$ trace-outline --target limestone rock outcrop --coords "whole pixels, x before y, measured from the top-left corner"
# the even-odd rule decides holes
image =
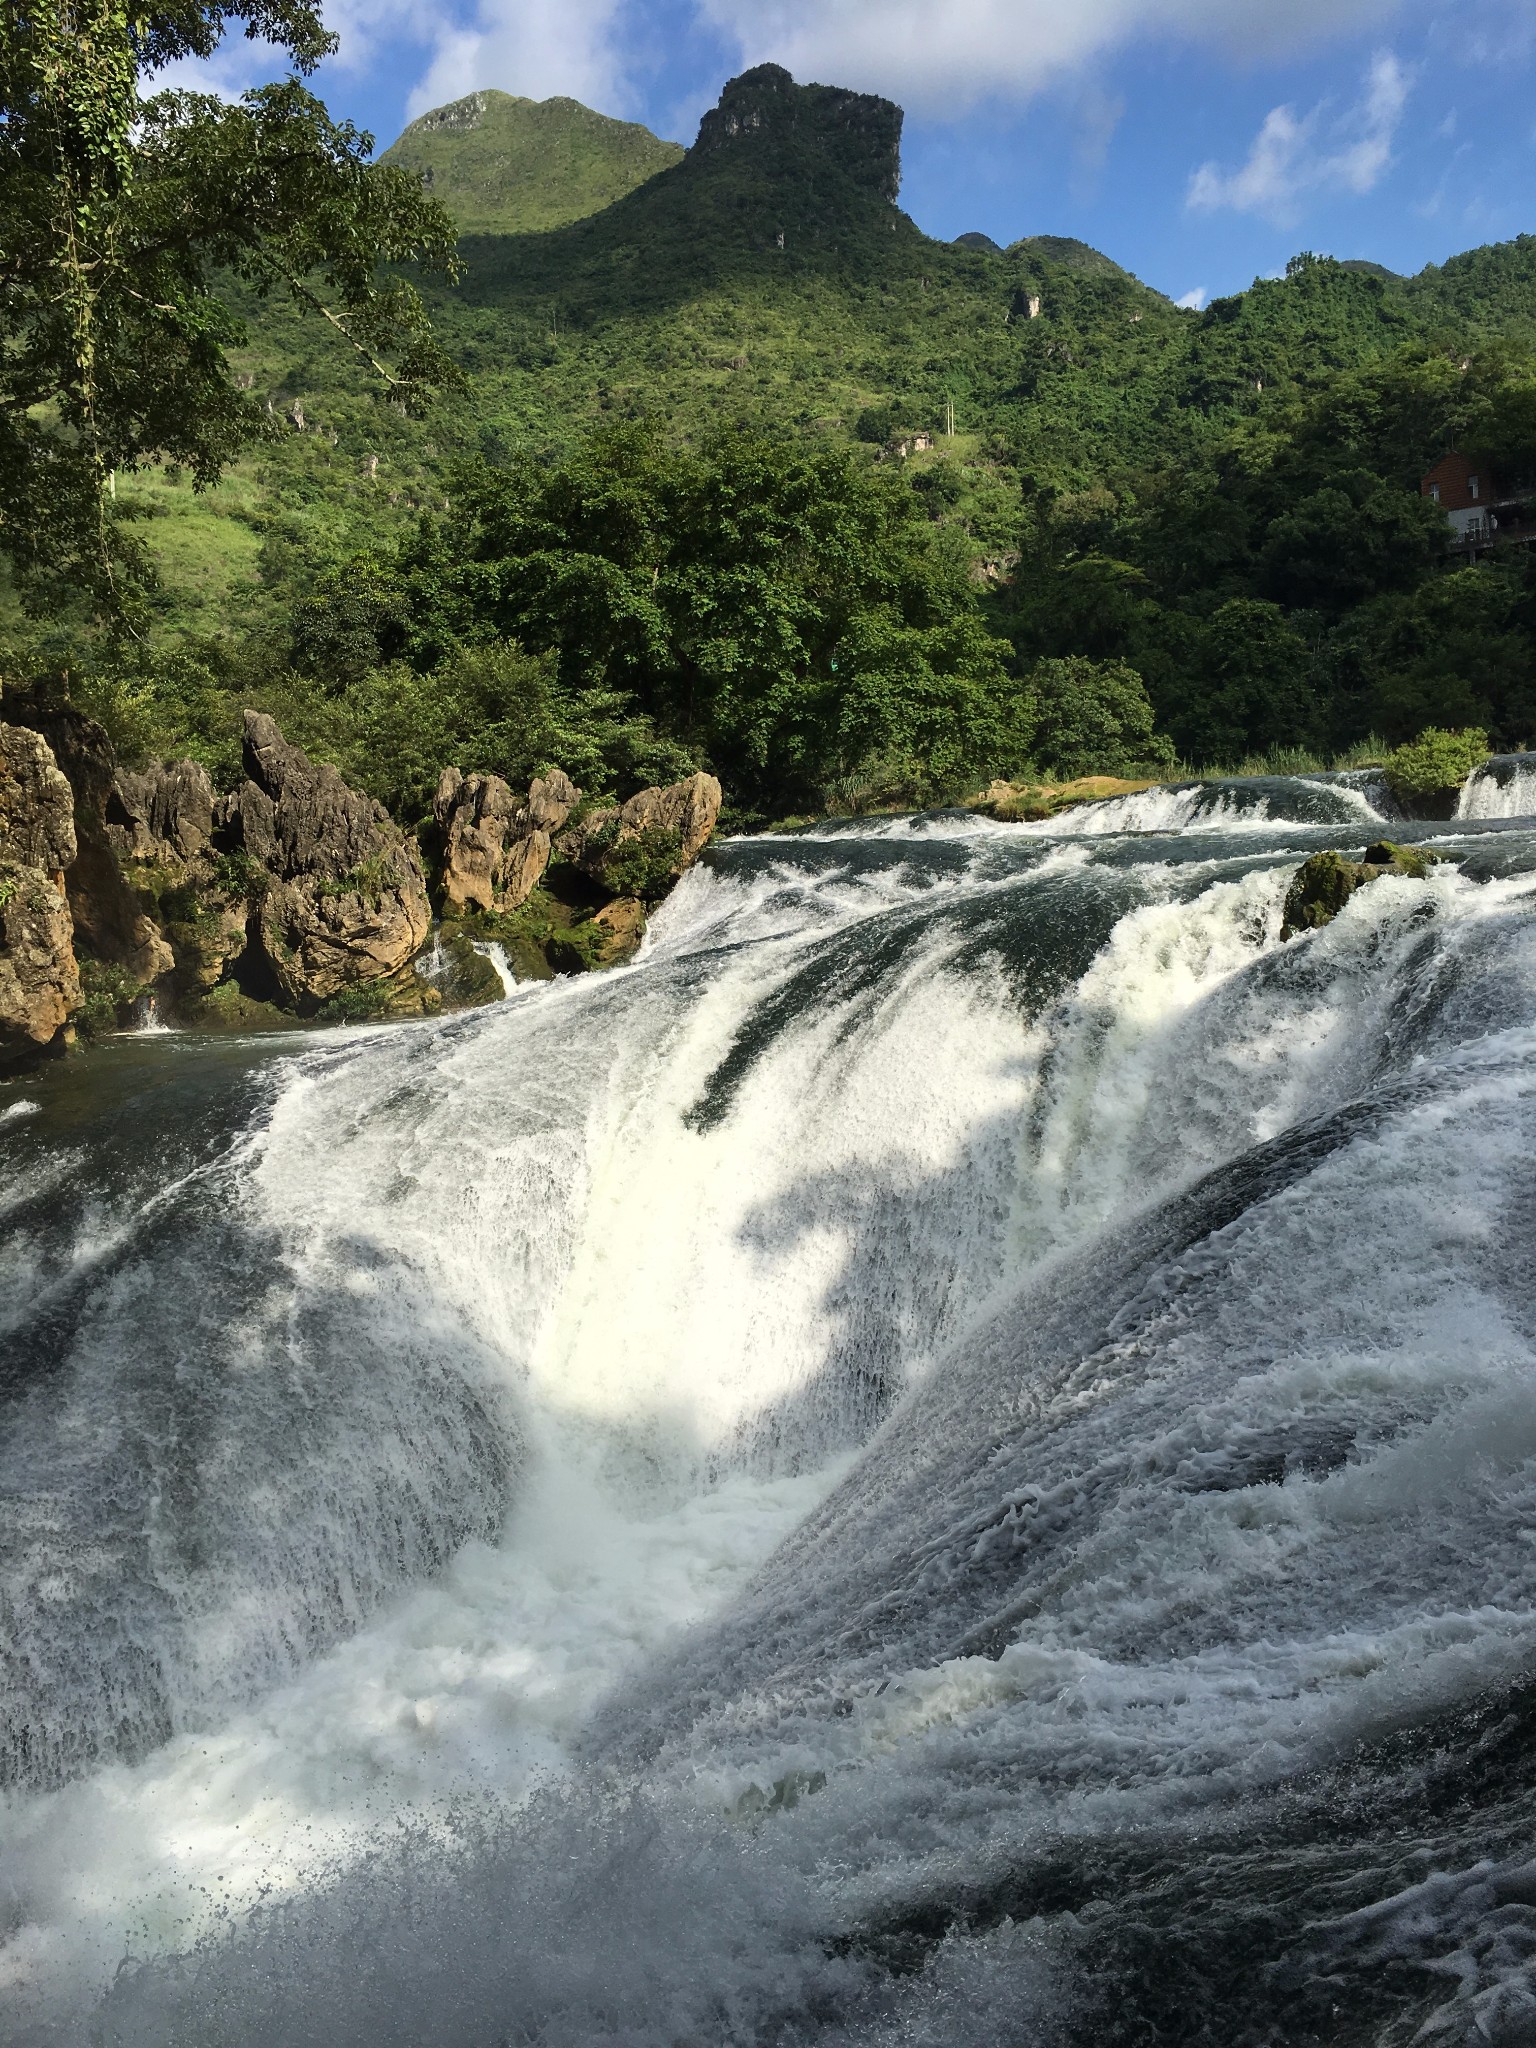
[[[707,174],[710,163],[722,153],[755,158],[766,167],[810,173],[823,186],[839,174],[872,198],[894,203],[900,188],[900,144],[903,110],[891,101],[837,87],[797,84],[789,72],[775,63],[761,63],[727,82],[717,105],[702,117],[694,150],[685,161],[685,174]]]
[[[263,713],[246,711],[243,753],[247,779],[217,808],[214,840],[223,850],[241,852],[265,872],[252,936],[282,997],[300,1009],[312,1009],[356,983],[389,977],[407,966],[429,934],[431,914],[418,850],[375,800],[350,786],[333,766],[315,763],[284,738],[275,720]]]
[[[176,994],[196,999],[215,988],[247,950],[251,877],[229,872],[212,843],[218,804],[208,772],[200,763],[185,759],[173,762],[151,761],[143,770],[118,770],[107,812],[107,833],[122,868],[145,900],[153,902],[155,918],[174,955]]]
[[[1333,848],[1314,854],[1297,870],[1285,900],[1281,940],[1330,924],[1357,890],[1385,876],[1394,875],[1423,880],[1444,857],[1419,848],[1382,841],[1366,847],[1363,862],[1353,862]]]
[[[535,780],[521,799],[502,778],[450,768],[443,771],[433,803],[442,853],[441,886],[445,921],[479,912],[501,917],[529,904],[529,915],[501,933],[520,975],[574,972],[617,964],[637,951],[646,929],[646,905],[662,897],[707,843],[718,821],[723,792],[716,778],[700,773],[665,788],[649,787],[620,804],[586,805],[576,784],[558,768]]]
[[[690,865],[715,831],[722,800],[721,786],[715,777],[702,773],[664,788],[647,788],[622,804],[590,811],[559,835],[555,843],[564,856],[613,894],[647,899],[661,894]]]
[[[189,862],[209,848],[213,833],[216,797],[207,770],[198,762],[182,760],[170,763],[155,761],[140,771],[118,770],[107,812],[107,833],[121,860],[161,863],[171,860]]]
[[[51,1044],[80,1004],[81,992],[64,877],[77,855],[73,793],[45,739],[28,728],[0,723],[0,1060],[10,1060]]]
[[[20,724],[41,734],[72,791],[77,853],[65,870],[65,886],[75,933],[83,949],[99,960],[120,968],[143,987],[153,984],[174,967],[174,955],[123,874],[108,822],[118,771],[116,754],[108,734],[98,722],[71,705],[7,695],[6,710]]]
[[[553,936],[548,948],[550,963],[558,972],[582,972],[617,965],[632,957],[639,948],[646,929],[645,906],[636,898],[616,898],[596,910],[591,917],[576,923]]]
[[[463,775],[455,766],[443,770],[434,800],[434,814],[443,839],[442,885],[445,908],[453,912],[475,909],[501,914],[521,906],[541,880],[550,860],[551,834],[564,826],[581,793],[559,769],[532,782],[526,797],[520,801],[503,778],[490,774]]]

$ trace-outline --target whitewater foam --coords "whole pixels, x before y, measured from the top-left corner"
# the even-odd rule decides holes
[[[1536,1009],[1532,858],[1505,834],[1495,880],[1450,865],[1362,890],[1329,929],[1281,946],[1278,915],[1298,848],[1358,826],[1272,784],[1234,797],[1181,791],[1194,829],[904,820],[722,846],[667,901],[638,960],[613,974],[518,988],[484,1012],[262,1051],[222,1139],[206,1131],[229,1087],[212,1068],[174,1116],[154,1195],[52,1103],[6,1130],[46,1201],[6,1185],[37,1273],[27,1342],[48,1331],[52,1378],[23,1394],[11,1498],[46,1476],[46,1514],[7,1564],[6,1598],[27,1594],[64,1766],[7,1794],[13,1931],[0,1954],[16,2009],[90,2005],[128,1944],[152,1960],[120,1983],[100,2024],[123,2042],[174,2039],[192,2002],[209,2041],[616,2041],[1070,2039],[1104,1973],[1081,1918],[1029,1891],[1040,1860],[1145,1852],[1197,1870],[1203,1834],[1259,1840],[1270,1805],[1350,1753],[1521,1679],[1536,1657],[1527,1529],[1536,1518],[1526,1243]],[[113,1603],[131,1608],[157,1677],[97,1659],[89,1628]],[[203,1054],[181,1042],[135,1049],[193,1086]],[[187,1967],[154,1959],[204,1933],[214,1945]]]

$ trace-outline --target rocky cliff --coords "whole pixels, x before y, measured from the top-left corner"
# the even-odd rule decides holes
[[[903,119],[902,108],[880,97],[823,85],[799,85],[784,67],[767,62],[729,80],[716,107],[703,115],[695,145],[697,158],[709,158],[725,151],[777,159],[791,155],[820,157],[878,198],[894,203],[900,188],[900,144]]]
[[[350,787],[334,767],[314,762],[286,740],[270,715],[247,711],[243,752],[246,779],[220,807],[214,834],[224,851],[243,854],[261,876],[252,939],[283,998],[301,1011],[309,1011],[354,985],[395,975],[409,964],[431,930],[431,912],[418,849],[377,801]]]
[[[45,739],[72,792],[76,853],[65,872],[65,884],[76,937],[82,950],[96,961],[117,969],[125,982],[148,987],[172,969],[174,955],[123,874],[108,826],[119,762],[105,728],[75,707],[24,694],[7,694],[6,714]]]
[[[17,700],[22,723],[0,725],[0,1060],[54,1045],[76,1017],[88,1028],[119,1023],[146,988],[184,1022],[246,1024],[287,1018],[410,1015],[499,997],[502,978],[483,953],[487,937],[505,938],[536,975],[615,964],[639,947],[647,911],[707,843],[720,812],[720,784],[704,774],[623,802],[592,802],[557,768],[518,793],[494,774],[444,770],[435,803],[444,927],[441,944],[417,965],[433,921],[420,849],[377,802],[287,740],[270,715],[245,712],[241,782],[220,796],[203,766],[192,759],[121,768],[103,728],[70,706]]]
[[[0,722],[0,1063],[49,1047],[57,1038],[80,1003],[80,982],[73,946],[73,924],[65,889],[65,874],[77,856],[73,793],[44,738],[29,729]]]

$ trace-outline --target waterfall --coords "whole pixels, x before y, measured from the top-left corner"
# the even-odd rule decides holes
[[[160,1014],[158,995],[152,988],[141,993],[133,1005],[133,1016],[130,1028],[134,1033],[155,1035],[168,1033],[171,1027],[166,1024]]]
[[[1469,777],[1458,800],[1455,816],[1459,819],[1508,819],[1536,816],[1536,755],[1517,754],[1495,756]]]
[[[516,988],[516,980],[503,944],[495,941],[476,943],[475,950],[489,959],[499,975],[505,993],[510,996]]]
[[[1094,834],[1136,832],[1263,830],[1278,820],[1332,825],[1379,824],[1389,812],[1383,806],[1385,790],[1374,776],[1320,775],[1311,777],[1265,777],[1160,785],[1143,792],[1087,804],[1052,821],[1051,831]]]
[[[1299,2032],[1428,2021],[1457,2041],[1518,2003],[1532,1773],[1515,1735],[1536,1650],[1529,1164],[1536,1125],[1536,836],[1467,822],[1393,828],[1447,856],[1427,879],[1375,882],[1326,929],[1281,945],[1280,908],[1297,863],[1326,844],[1358,853],[1381,814],[1354,782],[1281,778],[1153,791],[1028,827],[960,816],[856,821],[717,846],[659,911],[642,956],[614,973],[519,986],[486,1010],[301,1043],[119,1040],[1,1105],[1,1739],[8,1894],[0,1989],[40,2042],[844,2042],[1261,2038],[1281,1982]]]

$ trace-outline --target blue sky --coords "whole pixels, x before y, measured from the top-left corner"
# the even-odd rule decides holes
[[[1536,0],[1014,0],[435,0],[333,0],[326,13],[342,44],[318,82],[331,107],[375,131],[383,147],[413,115],[483,85],[540,98],[563,92],[687,143],[726,78],[752,61],[779,60],[798,76],[885,93],[907,108],[902,204],[926,231],[944,237],[979,228],[1003,243],[1035,231],[1083,237],[1176,298],[1239,290],[1301,248],[1374,259],[1408,272],[1464,248],[1536,227]],[[225,91],[255,81],[261,54],[235,43],[213,67]]]

